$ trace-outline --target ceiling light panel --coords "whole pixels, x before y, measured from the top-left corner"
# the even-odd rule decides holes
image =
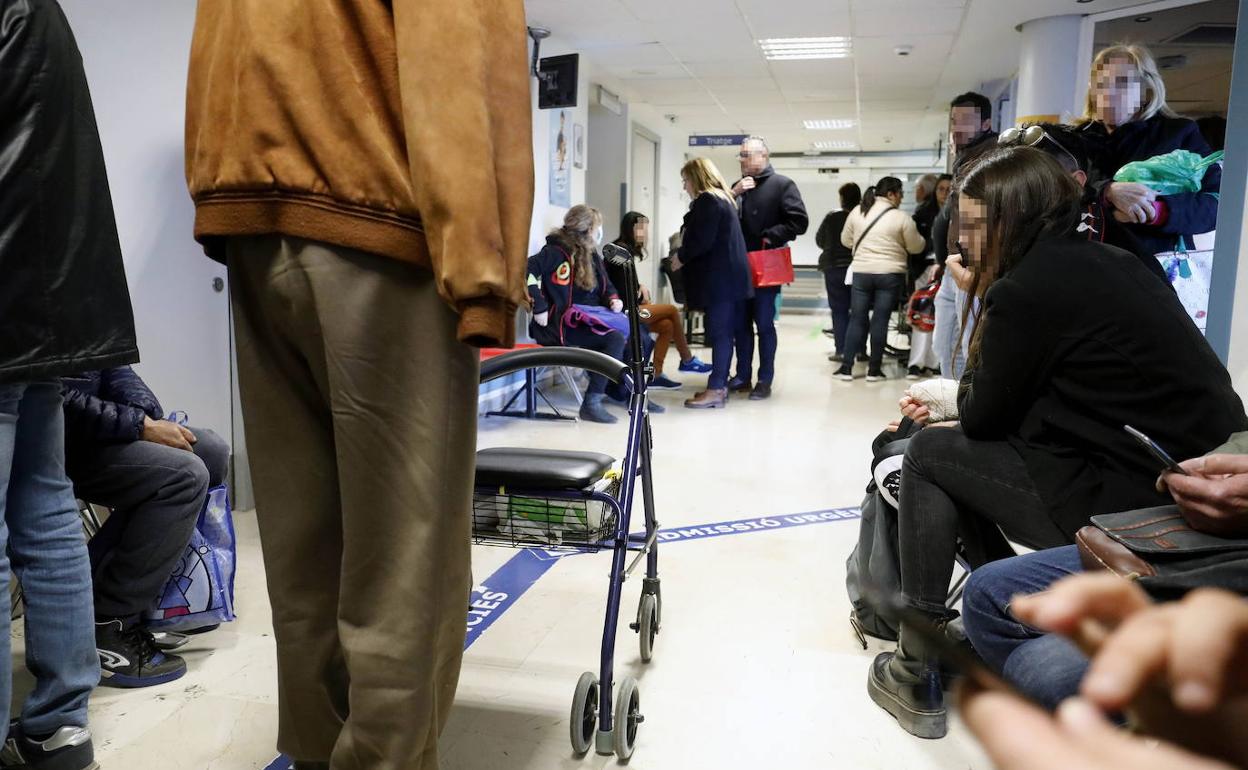
[[[848,150],[855,149],[856,145],[854,142],[845,140],[834,140],[832,141],[818,141],[811,144],[812,148],[819,151],[842,150]]]
[[[849,37],[835,36],[833,37],[786,38],[771,38],[758,40],[758,44],[767,60],[798,60],[846,58],[852,54],[852,44]]]
[[[806,130],[843,130],[853,128],[856,124],[854,120],[850,119],[819,119],[817,120],[805,120],[803,124]]]

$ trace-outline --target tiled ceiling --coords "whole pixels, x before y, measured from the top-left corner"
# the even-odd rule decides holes
[[[902,150],[933,147],[945,129],[947,102],[954,94],[1013,74],[1017,67],[1018,23],[1043,16],[1102,11],[1138,5],[1142,0],[1095,0],[1081,5],[1072,0],[526,0],[530,23],[550,28],[558,39],[570,45],[627,86],[633,99],[653,104],[690,133],[756,133],[766,135],[774,151],[806,152],[814,141],[847,140],[863,151]],[[761,38],[851,36],[854,54],[849,58],[807,61],[766,61],[756,43]],[[803,120],[838,118],[857,121],[853,129],[807,131]],[[910,46],[910,56],[896,56],[898,46]]]

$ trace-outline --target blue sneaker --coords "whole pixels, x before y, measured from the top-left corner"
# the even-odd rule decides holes
[[[652,400],[648,400],[647,409],[650,414],[661,414],[667,412],[666,407]]]
[[[711,372],[714,367],[701,361],[698,357],[694,356],[689,361],[680,363],[679,371],[684,372],[689,372],[705,374]]]
[[[181,657],[161,651],[150,633],[136,625],[127,628],[120,619],[106,622],[97,622],[95,626],[96,645],[102,672],[100,687],[139,688],[163,684],[179,679],[187,673],[187,665]]]
[[[662,374],[652,378],[648,386],[649,389],[662,390],[679,390],[683,387],[682,383],[673,380]]]

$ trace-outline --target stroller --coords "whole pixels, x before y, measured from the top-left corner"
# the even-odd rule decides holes
[[[653,444],[646,385],[653,368],[646,365],[640,336],[642,315],[633,292],[625,292],[630,328],[629,364],[624,364],[604,354],[581,349],[552,347],[515,351],[491,359],[482,365],[482,383],[539,366],[567,366],[597,373],[630,389],[628,439],[621,464],[604,454],[521,448],[485,449],[478,453],[473,510],[473,537],[478,544],[591,553],[609,549],[613,553],[599,672],[585,671],[576,684],[570,715],[570,741],[577,755],[585,755],[592,745],[600,755],[616,754],[621,761],[632,757],[641,716],[638,682],[631,676],[614,682],[614,654],[623,584],[645,558],[646,568],[639,605],[631,629],[639,634],[642,662],[650,662],[662,617],[651,453]],[[631,512],[639,477],[645,516],[645,533],[630,534]],[[610,244],[603,247],[604,257],[634,274],[635,268],[629,253]]]

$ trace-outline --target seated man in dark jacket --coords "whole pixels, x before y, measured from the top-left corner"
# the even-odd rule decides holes
[[[163,410],[155,395],[128,365],[64,379],[67,471],[79,497],[114,510],[89,545],[93,573],[97,647],[101,661],[103,686],[142,687],[173,681],[186,673],[186,664],[180,657],[159,651],[151,634],[141,626],[141,614],[153,605],[184,552],[211,487],[223,484],[230,452],[228,444],[210,430],[190,429],[162,418]]]

